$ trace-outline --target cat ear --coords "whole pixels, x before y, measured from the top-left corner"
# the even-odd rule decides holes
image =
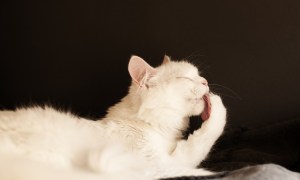
[[[133,81],[141,87],[144,87],[149,79],[150,78],[155,75],[156,71],[157,70],[152,67],[146,62],[141,58],[137,56],[132,56],[129,62],[128,69],[130,75]]]
[[[165,55],[164,56],[163,63],[161,64],[167,64],[171,62],[171,60],[169,56]]]

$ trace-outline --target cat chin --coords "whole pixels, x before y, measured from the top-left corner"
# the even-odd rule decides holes
[[[204,103],[202,103],[204,102],[200,103],[195,106],[194,107],[192,111],[190,112],[189,117],[192,116],[197,116],[201,115],[201,114],[204,110]]]

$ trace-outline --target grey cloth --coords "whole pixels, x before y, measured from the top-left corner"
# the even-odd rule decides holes
[[[177,177],[165,179],[162,180],[300,180],[300,174],[296,172],[293,172],[281,166],[274,164],[264,164],[262,165],[258,165],[245,167],[240,169],[228,172],[224,172],[216,174],[217,175],[203,176],[195,176]]]
[[[259,165],[247,167],[233,171],[229,173],[224,177],[219,179],[226,180],[300,180],[300,174],[295,172],[290,171],[283,167],[278,165],[272,164],[266,164],[264,165]]]

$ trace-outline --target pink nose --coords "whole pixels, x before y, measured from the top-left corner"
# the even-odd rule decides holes
[[[205,85],[203,86],[208,86],[208,81],[204,78],[201,79],[201,84]]]

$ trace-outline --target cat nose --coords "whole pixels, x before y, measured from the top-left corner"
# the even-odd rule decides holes
[[[208,82],[205,78],[201,78],[201,84],[205,86],[208,86]]]

